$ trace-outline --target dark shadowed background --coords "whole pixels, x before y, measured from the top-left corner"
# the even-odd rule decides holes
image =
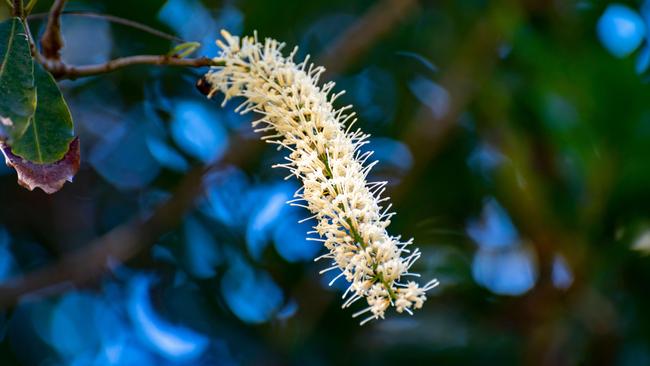
[[[18,187],[14,171],[0,165],[0,359],[1,365],[232,365],[427,364],[431,365],[586,364],[644,365],[650,363],[650,260],[650,86],[646,72],[650,61],[645,31],[650,12],[642,2],[626,1],[626,8],[601,1],[232,0],[108,1],[70,1],[66,10],[91,11],[127,18],[204,45],[196,54],[214,56],[219,29],[274,38],[300,47],[300,57],[311,54],[346,93],[338,105],[354,104],[361,128],[373,135],[370,146],[379,161],[371,180],[388,180],[396,214],[389,232],[413,238],[424,254],[414,267],[425,279],[438,278],[441,284],[414,316],[394,313],[362,327],[350,315],[359,309],[340,309],[343,282],[326,285],[337,274],[317,275],[327,264],[312,261],[322,251],[318,242],[304,240],[310,225],[296,223],[308,213],[285,204],[299,186],[295,180],[282,180],[288,172],[270,167],[285,154],[258,142],[249,125],[254,116],[234,114],[235,102],[221,109],[219,96],[208,101],[193,85],[205,70],[136,66],[105,75],[61,82],[80,137],[83,163],[74,182],[52,196]],[[63,15],[64,61],[81,65],[99,63],[118,56],[167,53],[173,43],[135,29],[97,19]],[[43,20],[35,16],[29,22],[34,35],[42,31]],[[51,2],[40,0],[33,13],[47,12]],[[0,19],[9,16],[3,2]]]

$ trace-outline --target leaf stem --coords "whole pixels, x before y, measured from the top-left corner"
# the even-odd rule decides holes
[[[23,1],[21,0],[13,0],[12,3],[12,15],[14,16],[22,19],[24,16],[24,12]]]
[[[48,59],[55,60],[60,60],[60,50],[64,47],[64,42],[61,35],[60,22],[60,18],[66,3],[66,0],[55,0],[50,10],[45,31],[42,36],[40,42],[43,56]]]
[[[58,79],[73,79],[109,73],[128,66],[139,65],[169,66],[184,67],[197,67],[216,66],[217,64],[211,59],[206,57],[194,58],[181,58],[165,55],[138,55],[114,59],[102,64],[88,65],[79,66],[69,65],[59,61],[45,60],[41,60],[46,68]]]

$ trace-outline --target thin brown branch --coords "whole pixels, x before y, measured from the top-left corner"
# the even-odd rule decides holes
[[[12,15],[16,17],[23,18],[24,14],[23,0],[13,0],[12,3]]]
[[[33,45],[33,40],[30,33],[28,32],[32,45],[32,51],[36,60],[40,63],[57,79],[73,79],[109,73],[122,68],[135,65],[142,65],[188,67],[202,67],[216,65],[211,59],[205,57],[197,58],[180,58],[173,55],[139,55],[123,57],[111,60],[105,63],[92,65],[69,65],[61,61],[59,51],[63,45],[60,32],[60,15],[66,13],[54,8],[58,5],[63,6],[66,0],[57,0],[53,6],[48,19],[48,26],[41,40],[42,53],[39,53]],[[166,38],[177,41],[182,39],[164,33],[136,22],[132,22],[122,18],[92,13],[81,13],[71,12],[67,14],[79,15],[116,21],[157,35]],[[36,14],[28,18],[40,18],[42,14]]]
[[[42,36],[40,42],[43,56],[47,59],[52,60],[60,60],[60,51],[64,45],[63,39],[61,35],[61,25],[60,20],[61,14],[66,3],[66,0],[54,0],[52,7],[51,7],[45,31]]]
[[[212,165],[194,168],[183,179],[171,198],[155,209],[150,216],[137,218],[128,223],[119,226],[88,244],[84,248],[65,256],[58,262],[23,276],[16,277],[0,285],[0,307],[14,306],[18,300],[36,299],[61,293],[72,287],[86,284],[108,271],[115,265],[126,261],[134,257],[145,248],[155,243],[159,237],[172,230],[180,223],[185,215],[193,206],[196,199],[203,191],[204,176],[215,169],[228,164],[240,164],[258,151],[260,143],[247,141],[232,141],[232,148],[222,160]]]
[[[122,25],[142,31],[153,35],[157,37],[177,42],[186,42],[179,37],[166,33],[141,23],[113,15],[90,12],[78,11],[63,11],[60,15],[67,16],[73,16],[104,20],[113,23]],[[50,14],[48,13],[37,13],[27,16],[28,20],[44,19],[49,18]]]
[[[29,274],[9,281],[0,287],[0,305],[5,306],[15,305],[16,299],[28,294],[32,297],[38,297],[60,292],[70,286],[83,284],[108,270],[110,265],[128,259],[144,247],[175,226],[193,202],[195,191],[200,189],[203,169],[196,169],[189,174],[179,188],[177,194],[163,205],[150,217],[146,219],[137,219],[128,224],[120,226],[92,242],[81,250],[63,258],[60,262]]]
[[[73,79],[109,73],[125,67],[137,65],[169,66],[182,67],[202,67],[215,65],[214,61],[206,57],[196,58],[182,58],[166,55],[137,55],[114,59],[105,63],[93,65],[86,65],[80,66],[68,65],[62,62],[58,61],[41,60],[45,67],[49,71],[58,79]]]

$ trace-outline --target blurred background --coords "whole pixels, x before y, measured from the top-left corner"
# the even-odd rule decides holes
[[[308,213],[286,205],[299,183],[283,179],[287,172],[269,168],[286,154],[259,142],[249,125],[254,116],[234,114],[235,102],[221,109],[219,96],[209,101],[193,87],[204,70],[138,66],[101,76],[61,82],[81,140],[83,165],[74,182],[52,196],[19,188],[13,170],[0,166],[0,365],[258,365],[399,364],[482,365],[506,364],[583,365],[650,365],[650,299],[650,87],[648,83],[650,7],[642,2],[572,1],[260,0],[70,1],[67,10],[105,13],[137,21],[202,45],[196,55],[215,56],[218,30],[272,37],[300,47],[300,57],[310,54],[329,69],[327,77],[347,92],[337,105],[353,104],[379,161],[371,180],[387,180],[396,213],[389,232],[413,238],[424,254],[414,267],[425,279],[438,278],[441,284],[414,316],[390,313],[386,319],[360,327],[350,315],[359,309],[340,309],[343,281],[327,286],[336,273],[317,275],[327,264],[312,262],[322,251],[318,242],[304,240],[311,223],[297,224]],[[102,20],[69,15],[63,17],[64,61],[80,65],[99,63],[118,56],[167,53],[174,43],[135,29]],[[43,19],[30,18],[32,33],[42,32]],[[33,13],[47,12],[51,2],[40,0]],[[0,19],[9,16],[3,2]]]

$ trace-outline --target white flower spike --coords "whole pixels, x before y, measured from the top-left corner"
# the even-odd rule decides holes
[[[303,183],[290,204],[307,208],[318,222],[310,234],[317,234],[318,238],[309,238],[323,243],[330,252],[316,259],[331,260],[331,266],[320,273],[335,270],[342,272],[333,280],[343,277],[351,284],[344,294],[344,308],[362,298],[366,300],[368,307],[352,316],[370,313],[361,323],[384,317],[385,311],[392,306],[400,313],[405,311],[412,315],[412,310],[421,308],[426,299],[425,292],[437,286],[440,282],[433,280],[421,286],[414,282],[401,282],[404,277],[420,275],[409,272],[409,268],[420,256],[419,250],[406,249],[413,241],[400,242],[400,237],[390,236],[386,230],[393,213],[389,213],[390,205],[383,209],[380,204],[388,198],[380,198],[386,182],[366,183],[366,176],[376,162],[365,164],[372,152],[360,153],[360,147],[367,143],[368,135],[351,128],[356,120],[350,106],[334,109],[333,102],[344,92],[332,93],[333,81],[319,86],[319,78],[325,69],[309,63],[309,57],[297,64],[293,61],[297,47],[286,58],[281,52],[285,45],[267,37],[263,43],[258,41],[257,36],[240,38],[222,31],[225,42],[216,41],[221,50],[219,56],[214,59],[220,66],[215,66],[205,76],[201,85],[210,97],[219,91],[225,95],[224,104],[232,97],[244,97],[245,101],[235,110],[244,113],[254,111],[263,117],[252,123],[257,132],[268,133],[262,139],[290,150],[287,162],[276,166],[286,168]]]

